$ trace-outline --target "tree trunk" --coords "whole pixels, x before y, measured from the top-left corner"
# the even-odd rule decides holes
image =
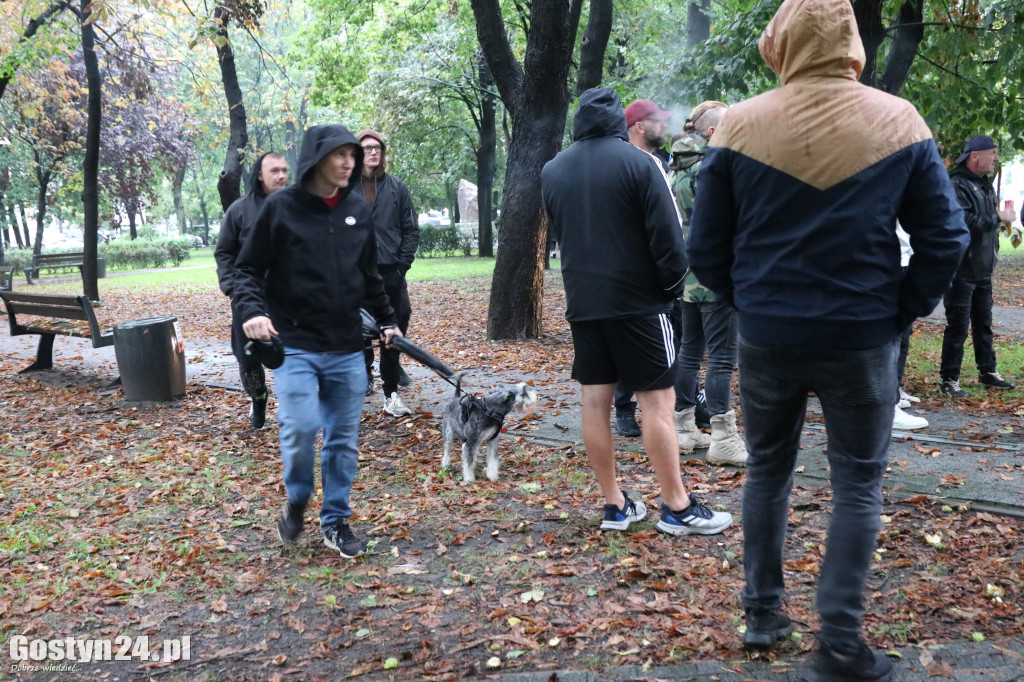
[[[217,54],[228,107],[230,132],[224,165],[217,184],[223,210],[225,210],[240,197],[240,183],[243,169],[242,158],[248,143],[246,116],[242,94],[239,84],[233,52],[227,30],[227,22],[229,17],[225,15],[225,9],[223,5],[217,7],[214,14],[215,21],[220,25],[218,32],[220,43],[217,47]]]
[[[38,256],[41,252],[44,229],[44,220],[46,213],[46,197],[51,174],[49,171],[43,172],[37,171],[37,177],[39,185],[39,190],[37,200],[36,233],[33,248],[33,254]]]
[[[19,203],[19,210],[24,238],[24,242],[25,248],[30,248],[32,243],[30,235],[29,226],[24,204]]]
[[[126,211],[128,219],[130,231],[130,239],[133,241],[137,239],[136,212],[131,208],[126,207]]]
[[[501,229],[498,234],[498,250],[492,284],[488,317],[488,339],[538,338],[542,333],[543,253],[546,237],[540,190],[540,174],[544,164],[554,156],[561,145],[569,102],[567,82],[580,14],[580,0],[535,0],[531,5],[523,66],[518,63],[511,48],[498,0],[472,0],[479,40],[503,101],[512,118],[513,128],[502,203]]]
[[[10,240],[9,233],[5,220],[6,211],[4,206],[2,193],[0,193],[0,226],[2,234],[0,237],[0,266],[5,265],[5,249],[9,244]]]
[[[603,76],[603,68],[606,48],[612,28],[613,12],[613,0],[591,0],[588,22],[582,41],[580,55],[580,64],[577,74],[577,96],[589,89],[600,86]]]
[[[184,167],[176,172],[173,178],[173,199],[178,229],[179,236],[185,236],[186,232],[186,219],[182,194],[182,187],[184,180],[186,171]]]
[[[860,82],[874,87],[876,78],[878,51],[885,36],[885,31],[882,21],[882,0],[853,0],[853,8],[860,36],[865,50],[866,59]]]
[[[7,208],[11,226],[15,237],[15,241],[18,249],[25,248],[25,242],[23,242],[21,229],[18,221],[16,212],[13,204],[9,204]]]
[[[710,38],[710,0],[691,0],[688,5],[687,26],[687,46],[692,47],[702,43]]]
[[[81,27],[81,36],[88,94],[87,107],[87,126],[83,167],[83,189],[82,193],[83,209],[83,293],[91,300],[99,300],[97,259],[98,255],[98,230],[99,214],[98,173],[102,111],[102,82],[95,50],[95,37],[93,25],[87,20],[90,15],[91,0],[81,0],[83,20]]]
[[[496,170],[496,118],[494,97],[488,93],[495,84],[482,52],[478,54],[480,88],[486,92],[481,98],[479,144],[477,152],[478,221],[478,253],[480,257],[492,258],[494,254],[493,247],[492,217],[493,213],[492,200],[493,183]]]
[[[887,57],[885,70],[881,82],[881,89],[893,95],[899,95],[907,79],[919,45],[924,38],[923,9],[922,0],[907,0],[900,7],[898,22],[901,26],[893,32],[893,42]]]

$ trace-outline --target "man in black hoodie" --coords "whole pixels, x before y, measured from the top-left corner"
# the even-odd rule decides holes
[[[294,542],[302,532],[305,508],[313,490],[315,440],[323,429],[321,456],[323,501],[320,519],[326,545],[348,559],[364,551],[366,546],[350,529],[350,491],[358,466],[358,430],[367,380],[359,308],[364,305],[374,314],[383,330],[382,339],[389,346],[393,337],[400,335],[376,265],[376,247],[369,204],[350,190],[361,174],[362,150],[353,134],[341,124],[309,127],[302,140],[297,176],[298,182],[268,197],[237,260],[235,291],[246,337],[265,341],[276,335],[285,347],[285,363],[275,371],[281,451],[288,502],[277,524],[282,542]]]
[[[665,177],[653,156],[628,143],[626,120],[618,96],[609,87],[583,92],[573,128],[573,144],[544,166],[541,178],[543,202],[552,225],[562,235],[562,272],[575,354],[572,376],[582,384],[584,444],[604,496],[602,530],[623,530],[646,516],[646,505],[618,487],[609,417],[616,382],[635,393],[645,417],[643,444],[661,486],[662,503],[658,530],[675,535],[719,533],[731,524],[731,514],[712,511],[686,490],[681,478],[673,417],[676,341],[669,318],[674,299],[681,293],[687,264],[679,216]]]
[[[416,214],[409,191],[402,181],[386,171],[386,145],[381,136],[371,129],[364,129],[357,134],[364,155],[362,175],[359,182],[354,183],[353,192],[358,193],[371,205],[377,245],[378,269],[383,279],[390,304],[395,311],[399,329],[406,334],[411,316],[411,306],[405,277],[414,259],[419,240],[419,232]],[[380,372],[384,397],[384,411],[395,417],[412,414],[412,410],[404,404],[398,394],[399,385],[409,384],[399,364],[400,352],[385,348],[381,350]],[[369,376],[372,369],[373,351],[371,346],[366,352],[367,371]],[[371,393],[372,375],[366,392]]]
[[[252,169],[249,192],[230,205],[223,218],[214,253],[215,257],[220,288],[224,294],[232,298],[232,316],[231,339],[232,350],[239,364],[240,374],[243,388],[252,400],[249,417],[251,426],[260,430],[264,425],[268,393],[265,372],[257,357],[244,355],[244,346],[248,340],[242,330],[242,322],[235,305],[234,297],[235,261],[267,196],[286,186],[288,175],[287,163],[281,154],[270,152],[258,157]]]

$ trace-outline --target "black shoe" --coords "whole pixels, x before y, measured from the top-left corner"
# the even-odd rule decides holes
[[[706,403],[701,398],[703,391],[698,396],[698,400],[695,405],[695,423],[698,428],[711,428],[710,416]]]
[[[265,391],[261,397],[257,398],[253,398],[249,414],[251,427],[254,429],[259,430],[263,428],[265,424],[267,401],[268,395]]]
[[[350,559],[364,552],[367,547],[366,543],[358,538],[351,530],[347,519],[340,519],[332,525],[323,530],[325,546],[338,551],[343,558]]]
[[[1005,379],[997,372],[985,372],[979,374],[978,383],[992,388],[1005,389],[1014,389],[1016,384]]]
[[[404,369],[405,368],[399,367],[399,375],[398,382],[399,386],[403,387],[407,387],[411,385],[411,380]]]
[[[942,380],[940,387],[940,392],[948,397],[959,398],[967,397],[967,392],[962,389],[958,380],[953,379],[949,380]]]
[[[305,504],[295,504],[288,502],[278,519],[277,525],[279,538],[282,542],[289,544],[294,543],[303,531],[304,527],[303,517],[305,510]]]
[[[858,639],[851,647],[849,651],[841,651],[819,640],[819,648],[812,659],[809,667],[804,674],[804,679],[810,682],[888,682],[892,679],[894,666],[891,660],[879,652],[874,652]]]
[[[616,431],[620,436],[629,437],[638,437],[642,435],[641,428],[636,420],[635,411],[635,403],[632,407],[623,409],[616,409]]]
[[[369,377],[365,393],[366,396],[372,395],[374,392],[374,382],[372,377]]]
[[[793,627],[789,616],[776,610],[764,611],[755,611],[751,609],[746,609],[746,629],[743,639],[744,648],[766,650],[772,648],[776,643],[792,634]]]

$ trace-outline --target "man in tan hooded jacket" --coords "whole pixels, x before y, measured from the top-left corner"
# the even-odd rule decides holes
[[[743,498],[745,647],[766,649],[793,630],[789,617],[782,610],[788,501],[809,392],[817,394],[825,418],[834,505],[819,582],[820,646],[804,678],[816,682],[886,681],[892,678],[892,663],[861,640],[865,587],[880,527],[881,489],[897,394],[896,365],[898,337],[915,318],[929,314],[951,280],[969,241],[963,215],[928,127],[910,103],[857,82],[866,58],[849,0],[785,0],[759,41],[761,54],[783,85],[732,107],[718,126],[702,163],[687,250],[693,274],[720,299],[734,303],[739,333],[740,394],[749,450],[748,473]],[[896,219],[909,234],[914,254],[904,275],[901,268]]]

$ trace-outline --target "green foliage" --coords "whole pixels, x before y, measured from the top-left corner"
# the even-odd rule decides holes
[[[164,267],[168,261],[172,259],[168,246],[169,242],[162,240],[138,240],[119,239],[98,246],[98,256],[106,259],[107,267],[114,270],[153,268]]]
[[[461,247],[460,233],[455,225],[444,227],[425,225],[420,228],[420,238],[417,253],[417,257],[442,256],[452,256],[459,252]]]
[[[193,248],[194,242],[190,239],[175,239],[165,241],[164,247],[173,266],[176,267],[180,266],[183,262],[191,257],[190,249]]]

